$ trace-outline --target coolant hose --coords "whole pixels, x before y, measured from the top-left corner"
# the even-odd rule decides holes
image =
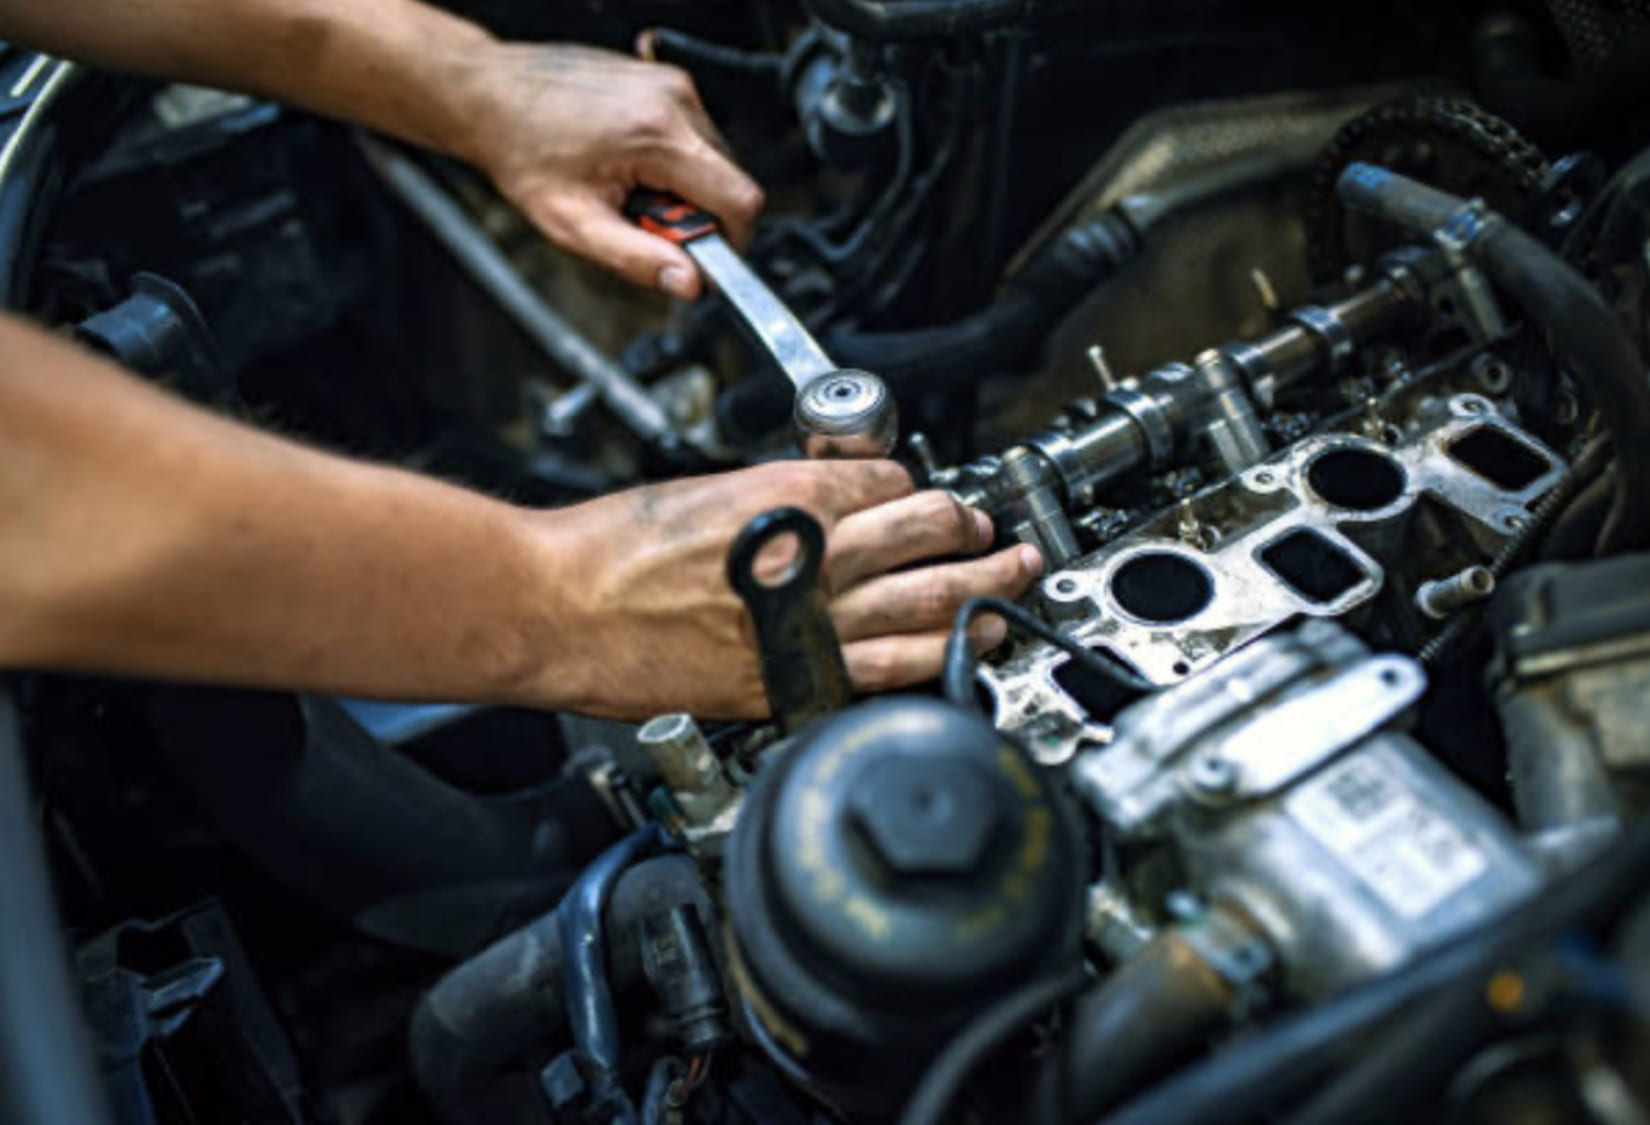
[[[1179,931],[1168,931],[1076,1003],[1069,1032],[1045,1067],[1040,1091],[1042,1120],[1090,1121],[1129,1094],[1201,1050],[1209,1036],[1226,1022],[1233,997],[1232,988]]]
[[[414,1076],[442,1120],[450,1125],[510,1118],[507,1110],[496,1108],[510,1097],[505,1077],[534,1051],[554,1053],[572,1043],[569,1027],[568,959],[564,955],[562,912],[560,906],[448,972],[425,994],[414,1012],[409,1029],[409,1049]],[[708,929],[714,926],[712,907],[691,860],[681,854],[647,859],[623,872],[613,885],[610,899],[601,913],[608,989],[618,994],[641,977],[640,959],[632,930],[644,916],[682,904],[694,905]],[[584,922],[591,916],[581,907]]]
[[[1618,488],[1601,536],[1601,548],[1609,552],[1650,546],[1650,389],[1643,360],[1627,331],[1597,290],[1553,251],[1506,220],[1453,196],[1373,165],[1353,163],[1342,174],[1336,189],[1345,205],[1427,236],[1443,235],[1455,241],[1518,306],[1541,335],[1560,366],[1580,382],[1607,429],[1619,464]]]

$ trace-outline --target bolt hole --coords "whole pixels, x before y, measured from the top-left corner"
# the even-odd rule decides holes
[[[1188,662],[1183,661],[1176,661],[1172,666],[1173,673],[1178,676],[1185,676],[1189,674],[1191,670]]]

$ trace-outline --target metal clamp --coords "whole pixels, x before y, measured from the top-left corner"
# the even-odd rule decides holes
[[[752,619],[763,681],[775,719],[787,734],[815,719],[847,705],[853,696],[839,641],[829,617],[820,575],[825,546],[824,532],[812,516],[796,507],[769,510],[749,521],[736,538],[727,559],[727,580],[744,603]],[[756,573],[756,564],[764,549],[789,535],[796,539],[796,553],[776,580],[768,581]]]

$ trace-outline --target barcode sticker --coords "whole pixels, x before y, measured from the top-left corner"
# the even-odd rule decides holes
[[[1409,919],[1422,917],[1487,869],[1488,860],[1467,834],[1411,794],[1386,766],[1362,754],[1335,764],[1300,786],[1284,801],[1287,812],[1308,833],[1343,862],[1392,909]]]

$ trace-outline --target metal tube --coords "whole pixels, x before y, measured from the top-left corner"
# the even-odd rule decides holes
[[[370,137],[360,142],[370,165],[394,194],[417,216],[460,265],[546,353],[559,366],[598,389],[605,403],[640,437],[659,444],[674,444],[675,433],[664,410],[636,381],[559,314],[518,273],[475,222],[417,164]]]

